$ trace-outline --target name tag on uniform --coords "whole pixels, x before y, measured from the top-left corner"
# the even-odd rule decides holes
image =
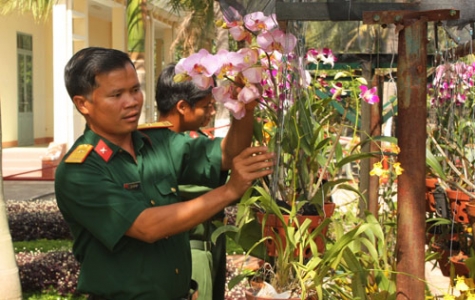
[[[134,182],[130,183],[124,183],[124,185],[123,185],[126,190],[136,190],[140,189],[140,182]]]

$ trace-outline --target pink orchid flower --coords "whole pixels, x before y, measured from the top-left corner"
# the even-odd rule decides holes
[[[260,94],[259,90],[255,85],[251,84],[247,84],[244,88],[243,87],[239,93],[238,92],[237,100],[244,103],[245,104],[250,103],[250,102],[260,98]]]
[[[239,41],[245,41],[249,43],[253,42],[252,41],[252,34],[243,27],[245,26],[236,26],[229,29],[229,33],[230,33],[234,40]]]
[[[359,96],[366,102],[370,104],[378,103],[379,102],[379,98],[377,94],[377,88],[375,87],[368,89],[368,87],[364,85],[362,85],[358,88],[360,88],[361,92]]]
[[[242,69],[245,65],[245,57],[242,53],[236,52],[230,52],[224,49],[220,49],[214,56],[220,67],[215,71],[215,75],[220,79],[224,78],[226,74],[226,76],[236,76]]]
[[[329,64],[333,67],[337,59],[336,58],[331,50],[332,49],[324,48],[321,50],[317,50],[312,48],[308,50],[305,56],[307,63],[311,63],[318,64],[320,61],[324,64]]]
[[[295,47],[297,42],[297,38],[291,33],[286,33],[279,29],[274,29],[276,30],[268,31],[264,32],[258,35],[256,40],[258,45],[266,52],[269,53],[276,51],[286,54],[292,51]]]
[[[213,88],[212,91],[213,96],[216,101],[223,103],[225,103],[229,101],[234,101],[233,97],[232,99],[233,85],[228,81],[226,81],[221,85]]]
[[[244,26],[251,31],[255,32],[258,31],[267,31],[272,29],[276,27],[277,26],[277,22],[275,20],[275,13],[270,16],[266,16],[261,12],[255,12],[249,14],[244,17]]]
[[[180,71],[185,71],[187,75],[191,77],[193,82],[199,87],[203,89],[206,89],[212,86],[214,82],[212,77],[215,72],[221,67],[219,60],[215,59],[207,50],[201,49],[198,53],[194,53],[184,60],[180,60],[179,66],[174,69]]]
[[[224,107],[228,109],[232,114],[235,119],[242,119],[245,115],[245,105],[243,102],[235,101],[228,101],[224,103],[223,102]]]
[[[255,66],[246,69],[242,71],[242,75],[246,78],[248,82],[253,83],[260,83],[262,79],[262,73],[263,68],[260,66]]]
[[[243,48],[238,50],[238,53],[242,55],[243,57],[243,62],[244,68],[252,66],[258,63],[259,59],[259,52],[257,49]]]
[[[345,90],[344,90],[341,82],[336,82],[338,83],[333,84],[333,88],[330,89],[330,93],[332,94],[332,99],[336,100],[341,101],[342,96],[345,96],[346,94]]]

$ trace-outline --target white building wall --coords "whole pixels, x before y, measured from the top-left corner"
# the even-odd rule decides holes
[[[52,81],[51,68],[51,36],[49,32],[51,29],[51,22],[41,23],[36,23],[30,15],[23,15],[12,14],[0,17],[0,90],[2,126],[2,142],[5,147],[14,146],[18,138],[18,111],[17,107],[18,99],[17,82],[17,47],[16,40],[18,32],[33,36],[33,88],[34,136],[36,143],[43,143],[52,139],[53,125],[53,121],[50,113],[53,109],[52,92],[51,79]]]

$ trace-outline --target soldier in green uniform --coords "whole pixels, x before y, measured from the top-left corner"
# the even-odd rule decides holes
[[[150,124],[142,132],[137,130],[143,97],[135,68],[127,54],[117,50],[93,47],[80,50],[71,58],[65,68],[65,81],[68,92],[76,108],[85,118],[87,124],[83,135],[78,138],[58,167],[55,178],[55,189],[58,205],[74,236],[73,252],[81,266],[77,291],[91,295],[90,299],[128,300],[132,299],[169,300],[190,298],[191,258],[188,231],[195,226],[207,220],[241,196],[254,180],[271,172],[273,155],[264,147],[249,147],[252,133],[252,106],[248,108],[248,116],[240,120],[233,120],[229,133],[222,141],[204,138],[192,139],[169,130],[166,124]],[[193,184],[219,187],[190,201],[181,202],[178,192],[178,184]],[[218,186],[222,183],[223,172],[230,169],[232,173],[225,185]]]
[[[199,128],[207,126],[216,112],[214,99],[211,92],[211,88],[203,90],[190,81],[174,83],[175,69],[175,62],[165,67],[158,78],[155,97],[159,116],[159,121],[172,123],[170,130],[177,132],[185,132],[194,138],[199,135],[211,138]],[[224,235],[220,236],[214,245],[211,241],[211,235],[216,228],[214,222],[223,220],[224,212],[220,212],[215,216],[192,229],[190,233],[190,242],[192,257],[192,278],[198,282],[199,287],[198,300],[224,300],[226,277],[226,240]],[[207,187],[188,185],[179,186],[181,198],[187,200],[192,199],[208,191]]]

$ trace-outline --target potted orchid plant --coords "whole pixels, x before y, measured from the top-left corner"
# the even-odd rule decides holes
[[[445,258],[447,260],[451,260],[454,266],[465,262],[472,272],[475,271],[473,252],[473,232],[475,219],[468,214],[475,205],[475,170],[474,166],[475,132],[474,114],[475,94],[475,64],[473,60],[461,59],[454,62],[444,62],[434,68],[433,79],[429,85],[428,104],[432,113],[428,128],[427,161],[430,173],[437,179],[442,195],[436,207],[447,208],[440,213],[436,210],[437,215],[441,218],[437,223],[442,225],[445,220],[448,227],[453,228],[445,237],[439,238],[438,246],[454,256]],[[460,244],[459,248],[452,246]]]
[[[360,152],[355,144],[344,145],[339,140],[346,125],[344,115],[339,114],[330,103],[344,98],[373,103],[379,101],[374,88],[368,88],[365,79],[356,76],[349,70],[335,73],[333,85],[325,81],[325,74],[317,70],[309,71],[308,65],[334,64],[335,58],[330,49],[310,49],[303,52],[296,36],[279,28],[274,15],[267,16],[260,12],[255,12],[233,21],[224,21],[220,24],[229,30],[232,37],[238,41],[245,41],[248,46],[236,51],[219,50],[215,55],[203,49],[179,61],[176,66],[176,81],[190,80],[203,89],[212,88],[213,97],[223,104],[236,119],[242,118],[246,112],[244,108],[248,102],[257,101],[255,132],[255,143],[268,145],[276,154],[275,172],[270,176],[262,179],[246,193],[238,205],[237,226],[225,226],[216,231],[215,235],[228,231],[237,232],[236,241],[245,243],[242,238],[249,224],[259,219],[262,235],[245,248],[251,253],[262,244],[272,244],[275,248],[263,254],[263,258],[273,257],[273,277],[268,279],[273,283],[275,292],[303,299],[318,295],[321,300],[323,293],[321,286],[323,275],[331,264],[336,264],[343,259],[339,253],[349,247],[354,236],[364,236],[364,231],[358,230],[351,231],[350,236],[335,244],[336,248],[326,251],[323,241],[335,207],[331,195],[337,187],[359,191],[347,183],[350,179],[342,175],[342,169],[346,164],[371,156]],[[272,223],[273,228],[280,227],[281,237],[275,230],[265,231],[266,223]],[[299,218],[303,215],[318,215],[318,221]],[[343,85],[337,81],[349,76],[351,84]],[[318,266],[323,273],[315,273]],[[244,273],[237,280],[250,274]]]

